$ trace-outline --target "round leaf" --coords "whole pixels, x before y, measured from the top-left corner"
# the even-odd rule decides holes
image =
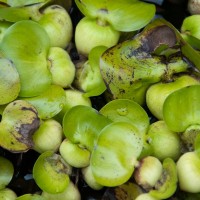
[[[87,0],[81,1],[75,0],[76,4],[82,13],[86,16],[94,18],[97,18],[103,21],[106,21],[112,25],[114,29],[118,30],[119,31],[132,31],[137,30],[143,27],[148,23],[151,21],[155,14],[155,8],[154,4],[149,4],[144,2],[133,0],[119,1],[121,0],[113,1],[96,1]]]
[[[16,99],[19,94],[20,90],[20,80],[19,75],[15,67],[11,61],[7,59],[1,58],[0,59],[0,97],[0,105],[9,103],[14,100]]]
[[[92,171],[95,178],[98,183],[104,186],[111,186],[111,187],[123,184],[130,178],[134,170],[135,165],[137,161],[137,159],[140,154],[142,150],[143,144],[139,131],[134,126],[129,123],[125,122],[114,122],[105,127],[100,133],[97,143],[92,153],[90,162]]]
[[[190,85],[192,86],[185,87],[174,92],[169,95],[166,99],[163,106],[163,114],[164,120],[166,123],[169,129],[176,132],[182,132],[186,130],[190,125],[196,124],[200,124],[199,111],[200,113],[200,100],[199,102],[200,94],[200,85]]]
[[[41,94],[35,97],[25,98],[20,98],[27,101],[30,103],[37,109],[39,117],[42,119],[49,119],[53,117],[61,111],[65,103],[66,96],[65,93],[64,89],[60,86],[56,85],[50,85],[50,87],[45,91]]]
[[[30,20],[24,20],[17,22],[8,28],[0,44],[0,50],[6,58],[12,60],[20,76],[21,90],[19,95],[25,97],[36,96],[44,91],[50,86],[51,82],[51,76],[50,72],[47,67],[47,59],[46,59],[49,48],[49,38],[47,34],[43,28],[37,23]]]
[[[139,131],[141,136],[145,135],[149,126],[149,118],[145,110],[137,103],[131,100],[125,99],[117,99],[109,102],[104,106],[101,108],[99,112],[113,121],[122,121],[130,123],[134,125]]]

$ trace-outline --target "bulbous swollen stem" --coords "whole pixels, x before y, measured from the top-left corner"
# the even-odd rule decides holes
[[[96,19],[96,23],[100,26],[108,26],[109,25],[107,21],[105,19],[97,17],[99,18]]]

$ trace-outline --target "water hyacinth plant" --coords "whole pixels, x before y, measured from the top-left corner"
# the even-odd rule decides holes
[[[72,200],[89,199],[134,199],[138,200],[185,199],[199,199],[200,188],[198,167],[200,154],[199,103],[200,86],[199,81],[200,60],[199,49],[198,15],[188,16],[179,30],[168,21],[155,15],[157,11],[158,5],[145,1],[133,0],[117,1],[77,0],[73,1],[37,0],[20,1],[0,0],[0,199],[35,200],[67,199]]]

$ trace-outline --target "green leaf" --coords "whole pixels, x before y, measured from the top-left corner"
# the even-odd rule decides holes
[[[182,38],[195,49],[198,50],[200,50],[200,39],[197,38],[191,35],[183,34],[181,34]]]
[[[138,30],[146,26],[153,18],[155,14],[155,8],[154,4],[149,4],[139,1],[134,1],[136,2],[127,3],[121,2],[119,5],[115,3],[110,4],[109,10],[111,10],[108,15],[107,20],[113,27],[113,28],[117,30],[126,32]]]
[[[199,111],[200,113],[200,100],[199,102],[200,94],[200,85],[190,85],[192,86],[185,87],[178,90],[177,90],[169,95],[166,99],[163,106],[163,114],[164,120],[166,123],[169,129],[176,132],[182,132],[186,130],[189,126],[196,124],[200,124]]]
[[[142,138],[146,133],[149,126],[149,118],[145,110],[137,103],[131,100],[125,99],[117,99],[109,102],[101,108],[99,112],[110,119],[115,122],[120,121],[128,122],[129,123],[134,125],[139,131]]]
[[[115,1],[100,1],[82,0],[84,1],[75,0],[76,4],[82,13],[86,16],[93,18],[97,18],[103,21],[105,21],[111,24],[114,28],[115,29],[119,31],[131,31],[138,30],[145,26],[146,25],[151,21],[155,14],[155,6],[154,4],[150,4],[143,2],[134,0],[134,1],[129,0],[123,1],[119,0]]]
[[[45,198],[38,194],[25,194],[20,196],[19,196],[15,199],[18,200],[45,200]]]
[[[196,38],[200,39],[200,29],[199,25],[200,21],[200,15],[193,15],[186,17],[183,21],[183,22],[181,26],[181,33],[183,34],[190,35]]]
[[[139,133],[138,129],[129,123],[125,122],[113,122],[105,127],[100,133],[95,148],[93,149],[90,162],[91,166],[92,172],[96,181],[100,184],[104,186],[114,187],[122,184],[126,182],[131,176],[134,170],[138,157],[142,151],[143,143]]]
[[[5,57],[13,62],[18,72],[20,77],[21,89],[19,96],[27,97],[36,96],[40,94],[46,90],[50,86],[51,82],[51,74],[47,67],[47,55],[49,48],[50,43],[49,38],[45,30],[37,23],[30,20],[23,20],[13,24],[13,25],[8,28],[0,44],[0,51],[3,55]]]
[[[30,103],[37,109],[39,117],[42,119],[49,119],[53,117],[61,111],[65,103],[66,99],[65,91],[64,90],[61,86],[55,85],[50,85],[50,87],[45,91],[41,94],[37,96],[28,98],[20,98],[27,101]]]
[[[48,2],[51,0],[7,0],[6,2],[9,6],[14,7],[20,7],[29,5],[34,4]]]
[[[41,14],[40,13],[39,9],[43,7],[42,6],[46,5],[44,4],[46,3],[37,3],[39,4],[34,4],[29,6],[15,7],[3,7],[1,8],[0,17],[0,21],[15,22],[23,20],[30,20],[30,19],[34,20],[39,19]]]
[[[78,105],[73,107],[64,115],[63,122],[63,128],[64,134],[70,141],[83,147],[91,151],[96,143],[99,134],[102,129],[112,121],[110,120],[104,116],[98,113],[98,111],[91,107],[83,105]]]
[[[15,67],[11,61],[7,59],[3,58],[0,58],[0,97],[0,105],[6,104],[16,99],[19,94],[20,90],[20,80],[19,75]]]
[[[38,128],[40,124],[40,120],[38,116],[37,110],[29,103],[25,101],[21,100],[15,100],[7,105],[3,111],[2,118],[0,125],[0,146],[12,152],[25,152],[31,148],[33,147],[32,135]]]

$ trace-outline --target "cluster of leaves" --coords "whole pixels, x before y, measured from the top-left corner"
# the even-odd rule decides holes
[[[153,200],[168,199],[179,192],[193,198],[191,193],[195,193],[195,199],[200,192],[199,171],[192,171],[199,163],[199,116],[200,106],[198,96],[200,92],[199,69],[200,63],[198,31],[195,32],[193,27],[187,27],[192,23],[185,21],[180,32],[164,19],[153,19],[155,12],[155,6],[138,0],[114,1],[99,1],[83,0],[74,2],[84,17],[77,25],[73,42],[73,25],[68,12],[71,2],[44,0],[32,0],[28,1],[0,1],[0,111],[1,115],[0,130],[0,147],[13,153],[25,153],[31,150],[35,151],[39,154],[32,168],[32,176],[39,189],[38,193],[19,196],[8,187],[14,173],[12,161],[0,156],[0,165],[3,169],[0,173],[0,193],[4,198],[7,194],[10,199],[55,199],[80,199],[81,195],[78,189],[77,183],[81,178],[92,190],[101,190],[107,188],[102,198],[107,198],[111,194],[128,195],[130,199],[148,199]],[[91,99],[99,96],[105,96],[105,104],[98,109],[93,107]],[[69,51],[74,45],[77,49],[80,59],[74,63],[69,55]],[[77,169],[80,173],[76,181],[72,181],[73,169]]]

